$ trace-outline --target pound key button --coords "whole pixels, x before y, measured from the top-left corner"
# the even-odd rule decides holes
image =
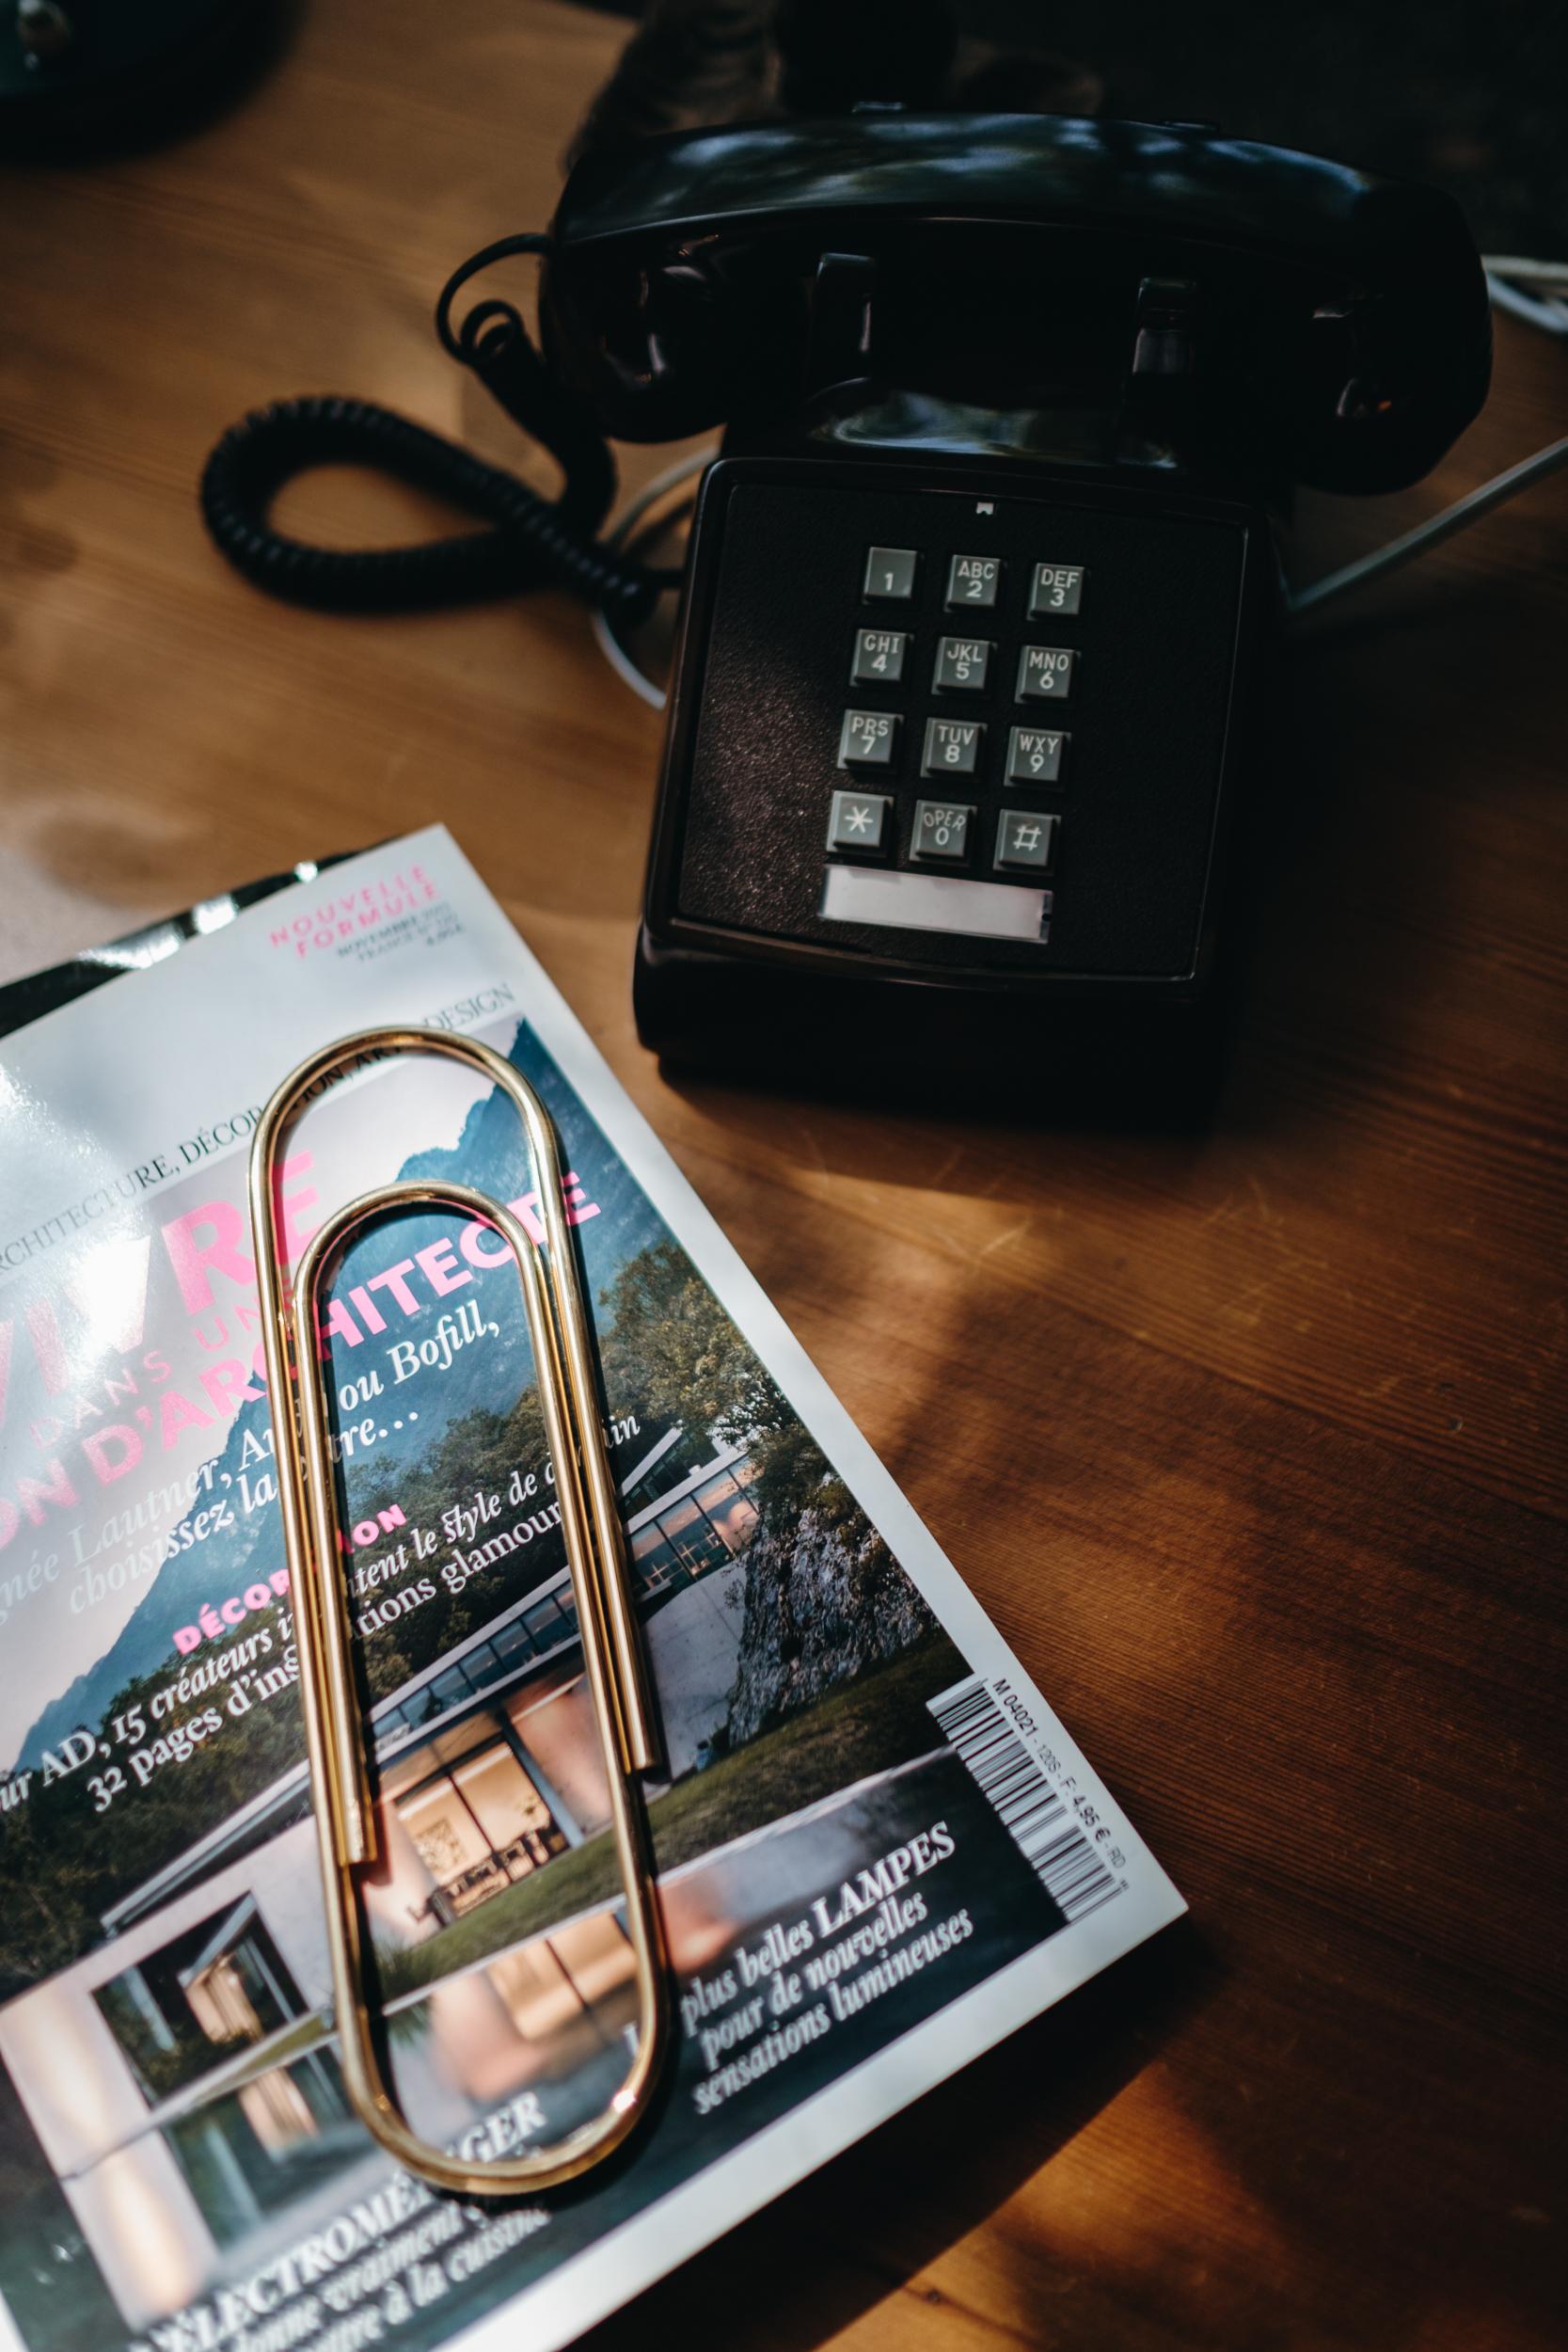
[[[1005,811],[999,821],[994,863],[998,869],[1047,873],[1053,865],[1055,833],[1060,820],[1055,814]]]

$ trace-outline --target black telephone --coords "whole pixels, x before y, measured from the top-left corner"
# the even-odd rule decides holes
[[[1105,1073],[1139,1085],[1211,1037],[1224,954],[1224,879],[1255,755],[1259,696],[1281,604],[1276,542],[1295,485],[1383,492],[1417,480],[1478,412],[1489,385],[1490,313],[1482,272],[1458,207],[1439,194],[1181,124],[888,110],[659,137],[576,166],[542,249],[541,356],[488,303],[449,342],[562,457],[569,485],[540,562],[625,607],[646,601],[653,583],[580,541],[609,502],[595,435],[641,442],[727,427],[696,501],[634,986],[640,1034],[666,1056],[736,1069],[1000,1071],[1022,1108],[1055,1072]]]

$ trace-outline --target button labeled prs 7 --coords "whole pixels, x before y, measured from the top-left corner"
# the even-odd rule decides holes
[[[981,723],[932,719],[927,722],[925,734],[921,773],[927,774],[974,775],[985,731]]]
[[[933,680],[934,691],[981,691],[985,689],[991,645],[990,642],[947,636],[939,640]]]
[[[899,723],[898,714],[883,711],[847,709],[843,717],[838,759],[839,766],[859,765],[889,767],[893,761]]]
[[[887,813],[892,804],[890,797],[840,789],[833,792],[826,845],[829,850],[879,851],[884,848]]]
[[[897,683],[902,675],[909,638],[906,632],[863,628],[856,632],[850,679],[854,683]]]
[[[1010,729],[1006,779],[1010,783],[1054,783],[1059,779],[1065,751],[1070,739],[1066,733],[1014,726]]]
[[[965,555],[955,554],[951,559],[946,588],[945,603],[950,610],[965,607],[990,609],[996,605],[1001,575],[1001,559],[991,556]]]
[[[1086,576],[1083,566],[1038,563],[1034,567],[1028,610],[1030,617],[1040,617],[1052,613],[1071,615],[1079,612]]]
[[[916,550],[872,546],[868,551],[863,592],[866,598],[907,601],[913,597],[919,556]]]
[[[912,859],[923,862],[959,862],[967,857],[970,823],[974,814],[974,806],[957,805],[927,801],[916,802],[910,853]]]
[[[1054,814],[1006,811],[999,820],[994,861],[997,869],[1048,872],[1053,863],[1055,832],[1060,818]]]
[[[1019,699],[1040,699],[1066,700],[1070,692],[1076,658],[1074,649],[1034,645],[1026,645],[1022,649],[1016,691]]]

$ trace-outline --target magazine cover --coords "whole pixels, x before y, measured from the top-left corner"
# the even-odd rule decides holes
[[[0,1248],[0,2289],[11,2338],[34,2352],[323,2352],[522,2339],[547,2352],[1174,1916],[1181,1901],[719,1232],[447,834],[436,828],[288,889],[161,963],[41,1019],[0,1045],[5,1217]],[[455,2204],[398,2170],[352,2119],[339,2070],[245,1192],[248,1138],[268,1093],[306,1053],[359,1026],[414,1020],[483,1037],[539,1088],[562,1135],[566,1202],[601,1355],[606,1424],[664,1747],[647,1804],[676,1989],[677,2044],[651,2118],[614,2162],[528,2206]],[[601,1771],[515,1268],[489,1226],[425,1212],[384,1220],[356,1239],[331,1281],[326,1317],[348,1588],[372,1754],[382,1853],[364,1892],[397,2098],[421,2134],[483,2159],[555,2138],[599,2109],[623,2073],[634,1991]],[[473,1073],[427,1057],[373,1061],[321,1093],[293,1129],[279,1182],[291,1254],[349,1196],[395,1176],[456,1177],[538,1220],[515,1112]]]

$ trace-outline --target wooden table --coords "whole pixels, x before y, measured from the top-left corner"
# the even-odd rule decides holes
[[[5,970],[8,974],[294,859],[444,818],[484,870],[628,1086],[1191,1899],[1193,1919],[791,2195],[600,2332],[601,2346],[895,2347],[1367,2347],[1375,2352],[1503,2352],[1560,2343],[1560,1527],[1568,1483],[1562,1420],[1563,998],[1568,808],[1560,773],[1568,476],[1360,601],[1295,652],[1277,776],[1278,836],[1236,1067],[1211,1132],[1179,1140],[865,1113],[663,1079],[634,1041],[626,985],[659,723],[607,675],[580,609],[561,598],[399,621],[328,621],[265,602],[223,570],[199,532],[192,488],[220,427],[268,396],[325,388],[380,397],[515,464],[516,438],[435,347],[429,303],[451,263],[492,234],[547,217],[563,140],[612,50],[614,27],[541,0],[312,0],[290,55],[235,112],[141,158],[1,176],[0,564]],[[1304,569],[1375,541],[1562,430],[1565,353],[1503,321],[1492,405],[1434,481],[1402,501],[1307,516]],[[323,478],[289,501],[299,527],[394,532],[432,519],[410,496]]]

